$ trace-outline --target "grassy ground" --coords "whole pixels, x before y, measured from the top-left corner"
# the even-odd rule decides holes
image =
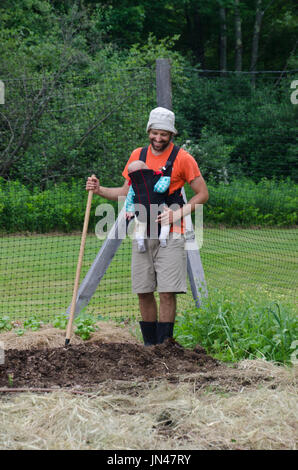
[[[205,229],[203,246],[201,252],[202,260],[209,286],[217,288],[223,285],[232,286],[236,288],[260,288],[264,291],[282,298],[294,297],[294,291],[297,287],[297,265],[298,231],[281,229]]]
[[[57,314],[65,312],[71,300],[80,244],[80,234],[75,235],[45,235],[8,237],[0,238],[1,252],[6,254],[1,258],[0,267],[0,281],[2,285],[2,291],[6,293],[2,298],[0,310],[0,315],[8,315],[15,319],[21,319],[35,314],[44,319],[49,319]],[[130,262],[129,241],[125,241],[116,255],[93,300],[98,307],[97,312],[109,315],[118,309],[122,301],[125,310],[129,311],[129,305],[136,302],[131,296],[126,295],[127,288],[130,295]],[[81,281],[89,269],[103,242],[91,234],[87,239],[81,276]]]
[[[237,296],[242,291],[288,302],[294,302],[297,273],[297,261],[294,254],[297,249],[297,231],[288,229],[269,229],[251,230],[229,229],[205,229],[203,246],[201,250],[201,256],[209,291],[220,288],[228,291]],[[35,315],[48,320],[57,314],[65,312],[71,300],[77,260],[80,244],[80,234],[63,235],[51,234],[47,235],[10,236],[0,238],[0,250],[2,254],[0,262],[0,275],[1,291],[0,316],[7,315],[15,320]],[[99,288],[90,303],[88,309],[106,317],[122,316],[130,316],[138,312],[137,302],[130,289],[130,240],[125,240],[122,244]],[[81,280],[90,267],[102,243],[91,233],[87,239]],[[178,305],[180,309],[193,304],[190,293],[186,296],[180,296]]]

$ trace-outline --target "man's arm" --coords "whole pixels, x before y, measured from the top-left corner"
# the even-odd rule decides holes
[[[195,194],[182,209],[183,211],[183,216],[187,215],[195,210],[196,205],[205,203],[208,201],[209,197],[208,189],[205,181],[203,177],[202,176],[198,176],[193,180],[191,181],[190,185]]]
[[[192,180],[190,185],[193,190],[195,194],[185,205],[176,211],[172,211],[171,209],[165,208],[163,213],[158,216],[157,221],[161,223],[173,223],[177,221],[186,216],[195,210],[196,205],[203,204],[208,201],[209,197],[208,189],[205,180],[201,175]]]
[[[87,191],[92,190],[94,194],[95,194],[110,200],[118,200],[118,197],[123,196],[125,197],[127,195],[129,188],[128,182],[126,179],[122,187],[110,188],[105,187],[101,186],[99,181],[95,176],[87,178],[86,189]]]

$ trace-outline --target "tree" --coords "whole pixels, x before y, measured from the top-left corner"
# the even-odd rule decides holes
[[[242,52],[243,48],[242,39],[242,22],[240,10],[240,4],[239,0],[235,0],[235,70],[239,72],[240,71],[242,70]]]
[[[226,8],[222,6],[221,5],[219,9],[220,21],[220,70],[224,75],[227,69],[227,34],[226,13]]]
[[[275,0],[271,0],[267,5],[264,4],[264,0],[256,0],[256,5],[255,20],[253,34],[252,43],[251,56],[251,60],[250,71],[254,73],[256,70],[257,60],[258,62],[259,46],[261,29],[263,17],[265,13],[273,2]],[[255,74],[252,77],[253,83],[255,80]]]

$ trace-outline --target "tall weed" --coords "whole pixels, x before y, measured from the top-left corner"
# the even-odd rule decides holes
[[[215,290],[210,294],[209,298],[204,300],[201,308],[186,310],[177,317],[175,328],[176,339],[185,347],[193,348],[197,343],[204,347],[208,353],[223,361],[237,361],[247,358],[252,359],[261,357],[271,361],[290,364],[294,341],[298,339],[298,322],[292,306],[255,298],[247,293],[241,295],[238,299],[232,300],[228,293]]]

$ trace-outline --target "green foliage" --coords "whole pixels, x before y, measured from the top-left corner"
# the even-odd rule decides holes
[[[15,329],[15,334],[18,336],[23,336],[25,332],[25,330],[21,328],[17,328],[19,329]]]
[[[227,40],[228,44],[228,64],[230,69],[234,68],[235,51],[235,0],[211,0],[207,2],[202,0],[164,0],[160,2],[152,2],[152,0],[107,0],[83,0],[78,3],[78,9],[80,13],[86,9],[89,20],[92,24],[92,28],[86,26],[90,43],[100,35],[102,40],[114,43],[124,49],[128,49],[135,43],[145,44],[150,33],[160,40],[178,34],[180,37],[176,47],[183,56],[189,56],[195,61],[201,63],[203,67],[218,69],[218,40],[220,32],[219,6],[225,7],[226,11]],[[296,41],[297,31],[297,14],[293,0],[276,0],[272,2],[268,1],[261,2],[264,7],[269,6],[263,17],[261,35],[259,44],[260,54],[259,62],[261,67],[283,70],[286,59]],[[252,1],[239,2],[242,22],[243,50],[243,64],[246,70],[250,67],[252,35],[255,18],[256,2]],[[53,11],[57,16],[70,12],[74,2],[60,1],[52,1]]]
[[[90,337],[92,332],[96,331],[98,328],[96,325],[97,319],[92,315],[82,312],[74,319],[74,324],[76,328],[74,333],[79,336],[84,340],[88,340]],[[56,316],[51,324],[56,328],[64,330],[66,329],[68,322],[68,318],[66,315],[62,314]]]
[[[174,88],[175,107],[181,129],[186,129],[188,137],[202,167],[203,172],[207,177],[218,172],[224,163],[230,177],[244,175],[256,181],[263,177],[272,178],[284,178],[289,177],[297,181],[298,176],[295,161],[298,151],[297,133],[296,126],[298,108],[290,102],[290,84],[288,80],[282,80],[278,85],[270,80],[258,79],[255,88],[248,77],[237,75],[210,79],[189,70],[187,86]],[[185,135],[177,142],[185,144]],[[196,148],[200,149],[199,153]]]
[[[200,309],[187,310],[177,317],[175,332],[176,340],[186,347],[192,348],[197,344],[202,345],[208,353],[223,361],[238,361],[246,358],[250,359],[261,358],[268,360],[287,364],[291,362],[291,358],[293,354],[293,344],[298,334],[298,322],[294,311],[289,307],[276,302],[261,301],[245,293],[242,298],[233,300],[225,293],[214,291],[203,303]]]
[[[22,336],[26,330],[27,329],[32,329],[30,330],[35,331],[39,330],[43,323],[39,318],[38,315],[32,315],[25,320],[23,324],[23,328],[18,328],[14,329],[14,331],[18,336]],[[0,317],[0,332],[9,331],[13,329],[13,323],[10,317],[8,316],[4,316]]]
[[[209,199],[204,208],[204,224],[223,224],[229,226],[259,226],[291,226],[296,225],[298,219],[297,214],[298,192],[297,185],[290,180],[280,181],[263,179],[258,183],[248,179],[241,178],[228,184],[222,182],[218,184],[208,183],[209,195]]]
[[[8,374],[8,385],[9,387],[13,387],[14,383],[14,375],[12,374]]]
[[[161,2],[153,2],[149,0],[100,0],[96,1],[84,0],[72,2],[67,1],[33,0],[16,0],[12,3],[7,0],[2,0],[0,8],[3,38],[9,43],[19,46],[23,50],[30,49],[35,65],[39,54],[40,65],[53,65],[55,54],[49,54],[49,48],[53,43],[61,44],[70,37],[66,27],[73,26],[72,34],[74,42],[81,45],[81,50],[86,50],[87,46],[94,54],[103,44],[114,44],[126,51],[135,43],[146,44],[149,35],[153,34],[158,40],[179,35],[176,48],[183,56],[187,56],[204,67],[218,69],[218,41],[220,25],[219,14],[219,6],[225,7],[228,45],[228,60],[229,70],[234,68],[235,1],[231,0],[211,0],[207,2],[195,0],[165,0]],[[263,2],[263,6],[270,3],[270,7],[263,18],[259,45],[260,53],[260,63],[262,67],[282,70],[295,44],[297,33],[297,14],[293,0],[276,0],[272,2]],[[243,50],[243,64],[246,70],[250,67],[252,34],[255,17],[256,1],[240,2],[240,11],[242,20]]]
[[[132,150],[132,139],[137,147],[146,144],[145,129],[149,111],[153,102],[153,96],[151,91],[153,72],[150,68],[135,69],[115,52],[111,58],[111,51],[107,48],[99,52],[94,59],[83,66],[78,75],[75,65],[70,64],[67,70],[58,71],[62,75],[58,83],[54,75],[50,75],[46,80],[38,79],[26,82],[19,80],[7,84],[6,118],[1,118],[0,124],[5,130],[1,144],[0,173],[6,178],[20,181],[30,186],[37,185],[44,186],[49,182],[69,181],[73,176],[85,178],[93,173],[99,176],[103,185],[118,185],[122,180],[121,174]],[[15,122],[19,122],[13,141],[6,121]],[[26,115],[39,116],[30,122],[30,127],[26,122]],[[30,93],[31,101],[24,101],[24,93]],[[27,133],[22,133],[23,126],[27,127]],[[42,88],[46,98],[41,100]]]
[[[120,2],[112,0],[108,3],[104,2],[101,6],[98,2],[93,9],[92,7],[91,18],[94,23],[94,30],[104,32],[103,38],[116,43],[120,46],[124,47],[140,40],[143,27],[144,17],[144,6],[139,2],[134,5],[128,0],[123,0]]]
[[[223,182],[228,183],[230,171],[230,155],[233,150],[233,146],[225,144],[223,136],[216,134],[210,133],[206,127],[202,129],[201,136],[199,143],[194,143],[190,140],[187,140],[183,148],[195,158],[198,163],[201,172],[206,180],[217,182],[223,181]]]
[[[84,340],[88,340],[90,337],[92,332],[96,331],[98,328],[96,325],[96,318],[91,315],[81,314],[75,319],[75,321],[74,322],[76,326],[75,334],[79,336]]]
[[[86,207],[87,193],[84,188],[85,182],[79,181],[73,181],[69,184],[65,183],[54,185],[43,191],[36,187],[32,192],[25,186],[17,182],[10,182],[6,183],[0,180],[0,230],[10,232],[22,232],[27,231],[40,233],[44,233],[56,230],[64,232],[68,232],[82,229]],[[100,198],[94,198],[92,204],[92,208],[90,220],[90,227],[94,226],[95,220],[95,207],[103,200]]]
[[[121,173],[132,149],[127,137],[133,138],[142,145],[147,116],[142,113],[143,107],[150,109],[153,97],[145,94],[146,88],[152,86],[152,70],[133,70],[125,55],[110,44],[102,44],[95,32],[94,16],[89,17],[88,12],[75,7],[61,17],[55,17],[55,11],[49,2],[43,1],[48,6],[43,18],[53,28],[46,27],[32,33],[37,39],[18,41],[18,35],[13,28],[14,20],[16,24],[30,22],[29,11],[18,2],[15,14],[11,11],[7,14],[7,35],[2,38],[4,54],[0,56],[1,78],[6,80],[6,97],[4,114],[0,118],[1,135],[0,152],[0,174],[7,179],[18,180],[32,186],[36,183],[44,187],[48,181],[68,180],[73,176],[85,177],[92,172],[100,175],[102,184],[117,183],[121,178]],[[34,14],[38,15],[35,7],[38,2],[34,2]],[[105,168],[108,160],[110,168]],[[23,14],[27,20],[21,20]]]
[[[61,315],[56,315],[53,321],[52,322],[53,327],[64,330],[66,329],[68,322],[68,317],[64,314],[59,314]]]
[[[265,226],[292,226],[297,224],[297,206],[298,200],[297,185],[290,180],[281,181],[263,179],[258,183],[248,179],[241,178],[226,184],[223,180],[219,183],[213,180],[208,181],[209,199],[204,208],[204,224],[224,224],[228,226],[250,226],[254,225]],[[0,231],[9,233],[22,232],[30,232],[45,233],[53,231],[69,232],[82,229],[86,207],[87,193],[84,187],[86,181],[75,181],[54,185],[43,191],[36,187],[31,191],[25,186],[17,182],[5,182],[0,180]],[[94,230],[95,225],[98,221],[95,210],[98,205],[107,201],[97,196],[93,198],[89,226],[89,230]],[[118,208],[116,202],[110,202],[115,210],[115,218],[117,215]],[[189,188],[186,193],[188,198],[192,197]]]
[[[31,316],[25,320],[23,325],[24,329],[32,329],[30,330],[35,331],[39,330],[43,323],[40,321],[37,315],[32,315],[34,316]]]
[[[0,319],[0,332],[3,331],[8,331],[12,329],[12,326],[10,317],[6,316],[1,316]]]
[[[51,182],[69,181],[73,178],[85,178],[92,173],[100,176],[102,185],[113,186],[123,184],[122,170],[132,150],[147,143],[145,129],[149,111],[155,104],[155,59],[163,57],[170,58],[172,66],[173,102],[179,134],[176,141],[180,146],[190,139],[190,147],[198,161],[205,177],[224,182],[243,175],[258,181],[262,178],[298,178],[295,162],[298,150],[296,125],[298,108],[290,102],[290,77],[258,78],[254,87],[249,77],[238,74],[218,77],[205,75],[197,68],[191,68],[195,57],[196,64],[200,55],[217,68],[219,22],[217,1],[199,2],[192,0],[156,2],[145,0],[139,2],[127,0],[64,2],[44,0],[17,0],[12,4],[6,0],[1,3],[0,10],[3,27],[0,33],[2,52],[0,59],[1,79],[6,80],[6,102],[0,117],[1,138],[0,147],[0,174],[7,180],[18,180],[31,189],[36,186],[44,188]],[[277,59],[268,47],[274,38],[276,48],[283,50],[291,44],[297,26],[292,2],[277,0],[270,8],[271,16],[266,14],[263,21],[266,41],[260,43],[260,47],[268,56],[264,61],[272,64],[287,61],[290,67],[295,68],[296,58],[294,49],[287,57],[282,53]],[[240,2],[243,22],[244,45],[250,40],[255,13],[255,1],[245,5]],[[234,34],[234,2],[228,0],[220,3],[227,8],[228,35]],[[249,64],[249,49],[244,47],[244,63]],[[48,227],[44,214],[41,223]],[[38,194],[36,204],[43,206]]]

